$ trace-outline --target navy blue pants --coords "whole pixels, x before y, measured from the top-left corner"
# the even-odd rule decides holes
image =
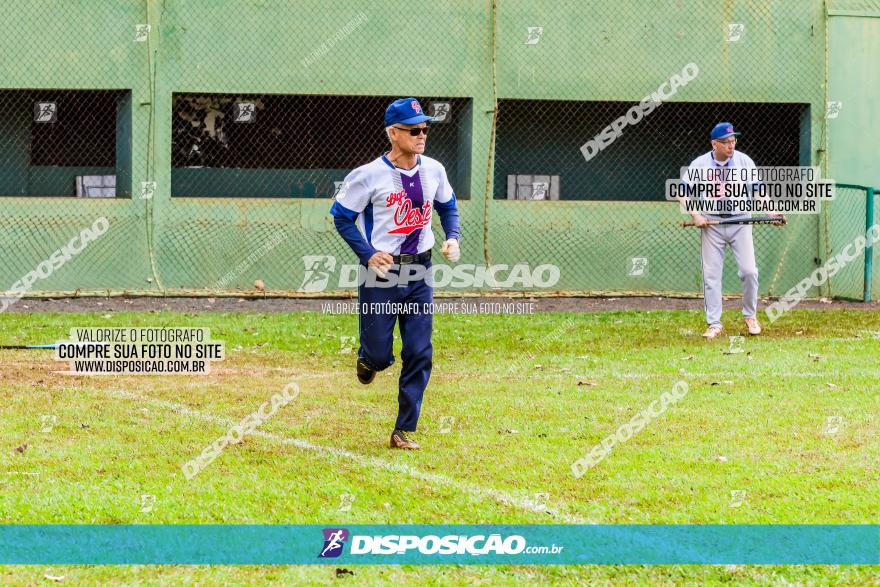
[[[359,359],[370,368],[380,372],[394,363],[393,346],[394,323],[398,322],[402,341],[401,359],[403,363],[399,381],[398,401],[399,407],[395,429],[410,431],[416,430],[424,393],[432,371],[432,311],[433,289],[424,279],[412,279],[405,285],[385,288],[372,286],[367,282],[359,286],[360,318],[359,322],[360,338]],[[388,312],[383,308],[376,308],[380,304],[401,308],[405,310]],[[398,275],[400,270],[396,267],[390,273]],[[429,269],[432,263],[428,262],[424,266]]]

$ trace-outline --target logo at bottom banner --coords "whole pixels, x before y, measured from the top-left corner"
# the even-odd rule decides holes
[[[474,556],[494,554],[499,555],[516,555],[527,551],[526,539],[520,535],[503,536],[499,534],[464,536],[466,535],[428,535],[424,536],[410,535],[350,535],[347,529],[334,528],[323,530],[324,538],[324,546],[319,558],[337,557],[343,552],[345,543],[350,541],[349,554],[354,555],[401,555],[410,552],[428,555],[461,555],[468,554]],[[556,547],[560,552],[562,547]]]
[[[345,542],[349,539],[349,531],[346,529],[323,529],[324,539],[324,546],[318,558],[334,558],[340,556],[343,551]]]

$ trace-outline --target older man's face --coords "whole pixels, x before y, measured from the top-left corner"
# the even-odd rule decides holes
[[[712,141],[713,149],[717,157],[726,159],[732,156],[735,150],[736,140],[735,135],[724,139]]]
[[[420,154],[424,152],[427,134],[427,126],[424,122],[416,125],[396,124],[391,127],[392,137],[402,151]],[[412,136],[412,129],[422,129],[416,136]]]

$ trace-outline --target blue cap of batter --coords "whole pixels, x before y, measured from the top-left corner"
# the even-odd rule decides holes
[[[420,103],[413,97],[396,99],[386,110],[384,118],[384,126],[390,126],[394,124],[417,124],[433,120],[433,118],[424,114]]]
[[[740,136],[742,133],[735,132],[732,124],[728,122],[721,122],[716,125],[711,132],[710,136],[711,140],[718,140],[733,136]]]

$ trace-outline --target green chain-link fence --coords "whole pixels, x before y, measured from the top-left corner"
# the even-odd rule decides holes
[[[305,283],[309,258],[331,256],[334,267],[355,261],[328,216],[331,199],[347,172],[388,149],[381,122],[385,106],[395,97],[415,95],[438,121],[433,124],[426,153],[444,163],[463,215],[463,263],[557,265],[561,273],[555,291],[695,294],[700,291],[698,232],[679,227],[683,215],[663,198],[663,182],[709,148],[708,131],[718,120],[731,120],[743,134],[738,146],[760,165],[826,165],[826,45],[824,2],[812,0],[795,9],[765,1],[679,3],[648,11],[638,0],[592,3],[565,1],[551,7],[519,0],[418,4],[384,0],[358,6],[339,0],[286,2],[262,0],[129,0],[109,5],[91,0],[55,4],[26,0],[7,7],[0,29],[0,48],[7,59],[0,77],[0,235],[5,261],[0,267],[0,289],[8,289],[103,216],[110,228],[52,270],[44,264],[29,292],[241,293],[262,279],[268,292],[295,293]],[[865,227],[865,190],[844,189],[821,216],[793,216],[786,228],[755,227],[762,293],[781,295]],[[611,142],[596,139],[641,100],[651,96],[664,102],[625,126]],[[861,298],[861,268],[851,267],[830,283],[832,295]],[[724,288],[739,291],[735,267],[729,258]]]
[[[825,228],[827,241],[827,249],[826,258],[846,250],[848,256],[853,251],[858,251],[856,258],[843,266],[830,282],[830,290],[828,294],[835,297],[870,300],[875,298],[880,282],[880,277],[871,269],[877,265],[880,255],[880,247],[874,246],[871,251],[873,258],[866,268],[866,256],[870,249],[861,250],[851,246],[859,235],[865,235],[867,228],[880,222],[877,216],[877,195],[874,189],[862,186],[839,184],[837,199],[829,204],[828,222]],[[871,200],[875,201],[873,206],[869,211],[867,203]],[[866,287],[866,278],[872,286]],[[861,218],[861,222],[853,221]]]

